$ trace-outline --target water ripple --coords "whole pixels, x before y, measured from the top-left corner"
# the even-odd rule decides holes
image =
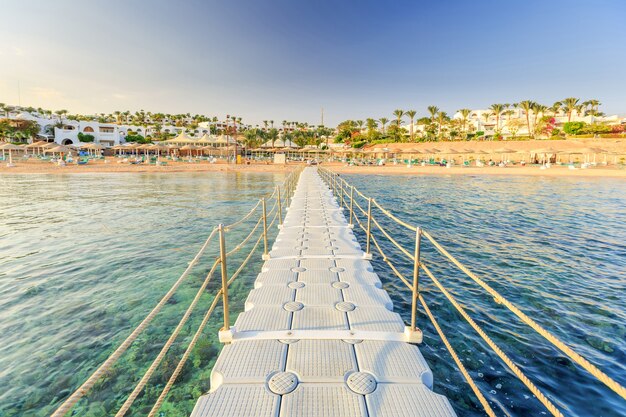
[[[626,385],[626,227],[626,183],[620,180],[506,177],[399,176],[395,177],[353,175],[347,180],[410,223],[424,227],[455,256],[502,294],[620,383]],[[626,405],[622,399],[574,364],[481,291],[425,243],[422,252],[434,274],[462,303],[468,312],[516,362],[569,416],[593,416],[626,416]],[[425,276],[420,284],[429,303],[458,352],[466,353],[463,361],[496,409],[504,415],[541,415],[542,407],[488,349],[486,345],[452,308]],[[420,321],[425,331],[425,342],[422,349],[435,374],[435,389],[451,398],[459,415],[479,417],[481,408],[452,364],[451,360],[425,315],[420,315]],[[385,279],[385,286],[406,321],[410,310],[410,295],[387,270],[384,263],[375,259],[375,267]],[[407,234],[401,242],[412,248],[413,237]],[[383,247],[392,254],[395,250],[388,242]],[[398,230],[387,220],[382,227]],[[409,264],[403,271],[411,276]]]
[[[0,177],[0,297],[0,417],[47,416],[63,397],[76,388],[147,313],[186,266],[207,236],[211,228],[219,222],[229,223],[247,212],[255,200],[284,178],[282,174],[207,173],[170,175],[150,174],[72,175],[63,176],[21,175]],[[119,392],[129,390],[139,373],[154,356],[186,307],[185,301],[190,300],[207,271],[209,257],[205,256],[190,278],[190,285],[184,285],[160,315],[159,328],[151,329],[134,344],[122,366],[112,371],[121,375],[116,385],[94,389],[81,415],[105,416],[118,406]],[[207,366],[203,366],[186,389],[205,390],[206,380],[202,373]],[[187,415],[195,401],[185,393],[186,398],[179,401],[182,415]],[[216,357],[216,348],[212,348],[203,358],[208,366]],[[198,323],[199,317],[192,317],[188,332]],[[199,308],[207,308],[208,298],[201,301]]]

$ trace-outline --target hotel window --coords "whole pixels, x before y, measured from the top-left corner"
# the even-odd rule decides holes
[[[114,133],[114,128],[112,127],[100,127],[99,130],[100,133]]]

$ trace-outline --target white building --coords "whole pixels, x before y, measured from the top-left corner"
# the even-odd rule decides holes
[[[59,122],[58,118],[50,118],[40,115],[37,113],[31,113],[19,111],[11,111],[6,114],[7,118],[13,120],[35,121],[39,126],[39,139],[48,141],[52,141],[54,137],[54,126]]]

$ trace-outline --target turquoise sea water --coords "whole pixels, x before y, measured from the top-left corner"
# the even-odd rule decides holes
[[[348,176],[348,180],[403,219],[428,231],[456,257],[522,310],[620,383],[626,386],[626,182],[622,180],[567,178],[472,176]],[[482,291],[463,274],[449,264],[427,242],[421,247],[424,261],[471,315],[550,399],[568,416],[626,416],[626,402],[568,359]],[[503,365],[474,331],[444,298],[423,272],[420,283],[425,298],[465,365],[499,415],[524,416],[545,415],[545,409]],[[425,342],[421,348],[435,375],[435,389],[450,397],[459,415],[484,415],[465,383],[425,315],[420,314],[420,325],[425,329]],[[375,266],[406,322],[410,319],[410,294],[389,271],[385,264],[375,257]],[[415,236],[413,232],[403,234],[402,242],[412,251]],[[387,243],[382,245],[397,260],[401,256]],[[390,230],[398,230],[388,220],[382,224]],[[412,269],[402,268],[403,272],[412,278]]]
[[[229,223],[245,214],[259,198],[285,179],[283,174],[223,173],[181,174],[31,175],[0,176],[0,355],[0,416],[47,416],[64,396],[81,384],[147,314],[188,265],[214,226],[220,222]],[[210,250],[175,296],[114,369],[77,408],[79,416],[109,416],[117,410],[174,328],[206,275],[216,250]],[[172,393],[175,411],[167,415],[188,415],[197,396],[208,389],[208,374],[220,346],[214,336],[220,323],[217,319],[210,323],[205,333],[211,336],[200,341],[181,377],[181,383]],[[166,382],[212,299],[207,292],[182,334],[183,343],[174,345],[173,355],[168,355],[149,385],[146,396],[140,396],[129,415],[146,415],[146,404],[154,403],[156,387]],[[259,254],[240,282],[251,282],[260,266]],[[236,285],[231,294],[236,308],[248,292]],[[233,242],[242,235],[238,230],[231,233]],[[208,290],[214,293],[219,273]]]
[[[283,179],[282,174],[183,173],[173,174],[14,175],[0,178],[0,416],[46,416],[89,375],[144,317],[185,268],[215,224],[239,218],[262,195]],[[409,222],[422,225],[463,262],[521,308],[622,384],[626,384],[626,242],[626,182],[617,180],[505,177],[416,177],[350,176],[350,180]],[[463,275],[447,267],[426,243],[422,253],[435,272],[489,334],[569,416],[625,416],[625,402],[576,366],[468,282]],[[422,277],[423,294],[473,376],[501,416],[542,415],[543,408],[485,347],[483,343],[433,288],[426,277]],[[79,416],[106,416],[117,410],[175,326],[207,272],[214,251],[209,253],[157,319],[120,362],[76,409]],[[220,345],[214,340],[220,317],[219,308],[161,411],[168,416],[188,416],[197,396],[208,389],[208,376]],[[483,415],[425,316],[419,315],[426,339],[421,349],[435,373],[435,390],[450,397],[459,415]],[[146,415],[202,317],[196,313],[183,330],[181,339],[127,415]],[[378,259],[374,263],[399,311],[408,320],[410,294],[402,288]],[[259,255],[231,292],[235,309],[240,307],[260,266]],[[217,285],[213,282],[197,311],[206,310]],[[414,238],[407,233],[401,240],[409,246]],[[239,231],[233,231],[232,240],[242,237]]]

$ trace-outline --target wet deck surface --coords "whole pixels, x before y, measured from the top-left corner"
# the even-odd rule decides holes
[[[192,417],[255,416],[363,417],[455,416],[447,398],[432,392],[433,376],[417,346],[401,341],[406,326],[400,316],[393,311],[393,304],[357,241],[331,191],[322,181],[315,167],[303,171],[280,232],[245,304],[245,312],[241,313],[234,325],[232,343],[225,345],[212,371],[211,392],[198,399]]]

